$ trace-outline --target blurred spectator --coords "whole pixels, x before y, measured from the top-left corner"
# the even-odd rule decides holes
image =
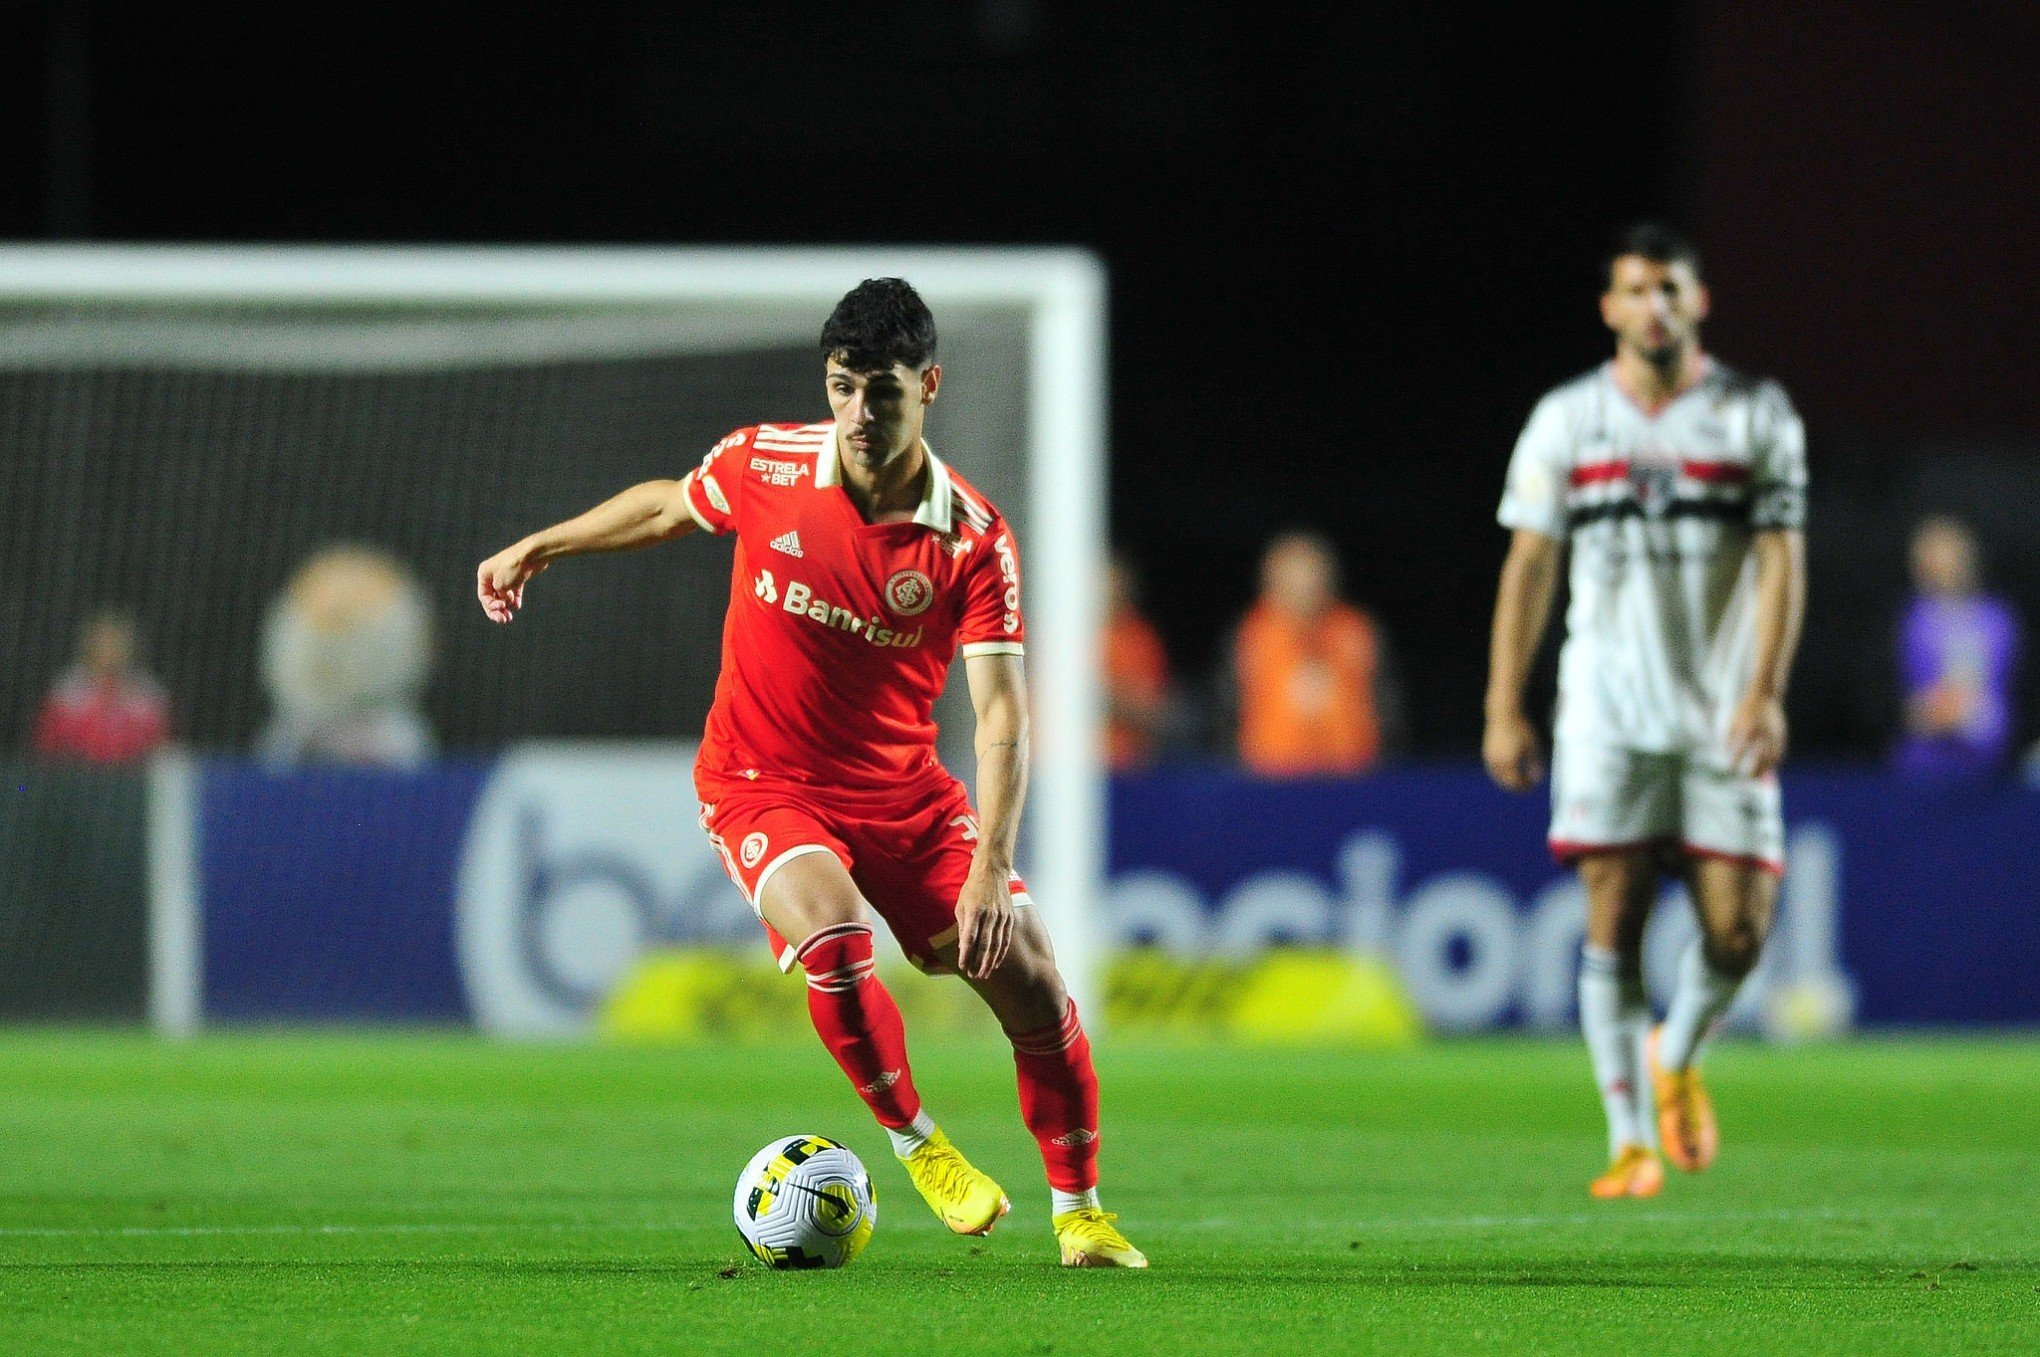
[[[1338,564],[1329,543],[1312,534],[1293,532],[1276,537],[1263,556],[1260,598],[1242,621],[1235,638],[1232,676],[1237,686],[1239,758],[1248,769],[1265,775],[1284,776],[1361,772],[1375,765],[1384,751],[1384,732],[1398,706],[1386,663],[1384,639],[1371,615],[1339,597]]]
[[[2011,736],[2011,698],[2022,633],[2017,616],[2004,600],[1979,591],[1976,540],[1963,522],[1939,516],[1925,520],[1915,532],[1910,553],[1915,593],[1904,614],[1899,642],[1905,730],[1895,756],[1899,771],[1924,777],[1958,777],[1994,771],[2004,765]]]
[[[125,613],[108,611],[93,617],[82,630],[75,662],[44,699],[36,720],[32,746],[41,757],[112,765],[142,761],[166,741],[169,731],[167,702],[159,683],[139,667],[137,632],[132,618]]]
[[[1151,764],[1164,737],[1168,714],[1169,667],[1166,652],[1155,629],[1139,611],[1135,577],[1126,560],[1115,557],[1108,567],[1107,615],[1104,632],[1104,676],[1106,707],[1106,755],[1109,768],[1119,771]]]
[[[397,559],[372,548],[339,545],[317,554],[299,570],[268,613],[262,640],[262,674],[276,712],[259,742],[263,758],[276,763],[320,762],[413,766],[432,755],[433,742],[419,703],[432,658],[429,611],[418,583]]]

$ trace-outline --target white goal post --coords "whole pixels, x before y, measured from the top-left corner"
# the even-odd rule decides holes
[[[559,317],[577,306],[616,308],[711,304],[730,307],[740,343],[809,344],[840,295],[866,277],[896,275],[912,280],[935,312],[946,350],[957,327],[944,313],[967,315],[973,307],[1016,311],[1026,317],[1025,487],[1021,512],[1034,709],[1034,769],[1022,866],[1057,943],[1060,961],[1080,1004],[1100,1020],[1095,914],[1103,906],[1106,810],[1098,733],[1102,711],[1097,669],[1105,551],[1107,475],[1106,278],[1100,261],[1082,250],[1040,248],[462,247],[26,245],[0,247],[0,306],[110,307],[143,328],[150,307],[322,305],[379,309],[478,307]],[[689,464],[702,449],[675,449],[677,465]]]

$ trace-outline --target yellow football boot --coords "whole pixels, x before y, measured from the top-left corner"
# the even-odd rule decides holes
[[[901,1159],[915,1187],[950,1231],[966,1235],[986,1235],[1010,1208],[1010,1202],[997,1182],[971,1165],[938,1127],[921,1147]]]
[[[1143,1269],[1148,1267],[1148,1260],[1112,1223],[1118,1216],[1096,1208],[1085,1207],[1054,1215],[1052,1223],[1060,1248],[1062,1265],[1066,1267],[1117,1267]]]
[[[1715,1113],[1696,1066],[1677,1072],[1660,1069],[1657,1058],[1659,1031],[1653,1030],[1647,1043],[1648,1062],[1658,1111],[1659,1133],[1666,1157],[1680,1170],[1693,1173],[1710,1167],[1718,1151],[1719,1133]]]
[[[1647,1198],[1655,1196],[1662,1188],[1664,1177],[1663,1165],[1656,1152],[1643,1145],[1632,1144],[1622,1148],[1616,1155],[1607,1171],[1592,1181],[1588,1190],[1593,1197],[1606,1200],[1627,1197]]]

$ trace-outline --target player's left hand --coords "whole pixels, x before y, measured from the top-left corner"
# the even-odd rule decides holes
[[[974,862],[957,902],[956,913],[958,929],[958,971],[967,978],[981,980],[990,976],[1004,960],[1012,941],[1015,923],[1008,874],[987,869]]]
[[[1787,742],[1786,719],[1782,702],[1777,696],[1752,691],[1740,703],[1732,719],[1729,734],[1729,752],[1734,765],[1749,776],[1762,777],[1774,773],[1782,762]]]

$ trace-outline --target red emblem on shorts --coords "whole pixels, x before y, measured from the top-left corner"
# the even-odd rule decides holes
[[[896,572],[885,584],[885,595],[888,606],[895,614],[902,616],[915,616],[927,610],[934,598],[934,585],[927,575],[913,568]]]
[[[745,837],[740,845],[740,857],[745,867],[754,867],[763,856],[768,844],[767,836],[761,832],[753,832]]]

